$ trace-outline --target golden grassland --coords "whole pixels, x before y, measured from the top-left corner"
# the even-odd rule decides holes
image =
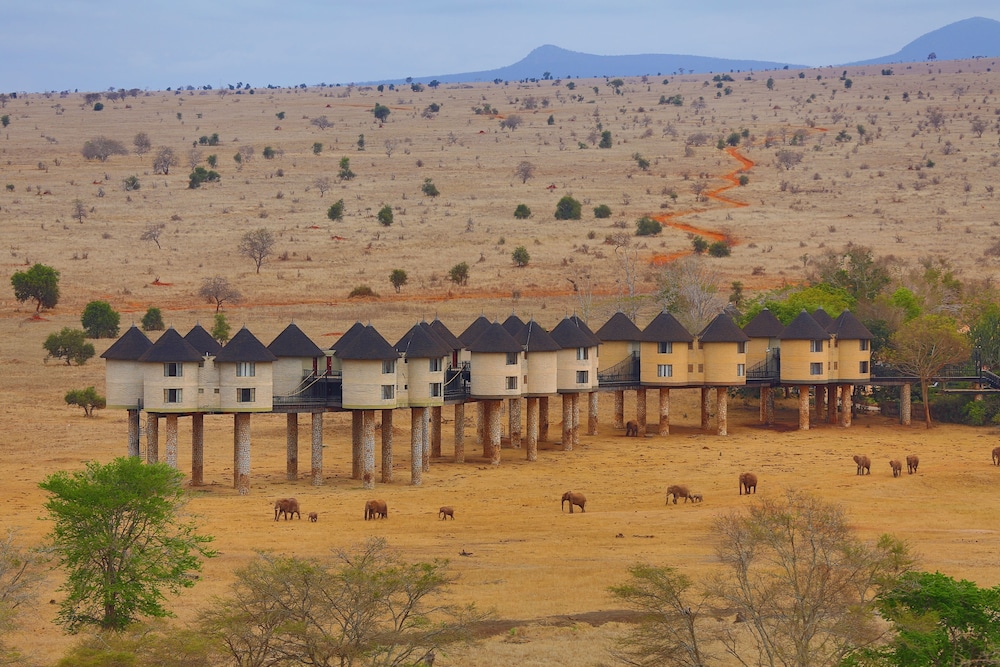
[[[637,240],[639,294],[655,292],[658,259],[688,252],[691,233],[724,234],[735,240],[732,258],[710,260],[724,283],[740,279],[750,291],[804,280],[812,257],[856,241],[897,257],[904,268],[927,256],[945,257],[963,277],[994,278],[998,259],[987,252],[1000,236],[998,206],[989,190],[999,169],[995,61],[895,65],[892,77],[874,68],[849,68],[850,90],[833,69],[732,74],[727,95],[706,75],[629,77],[619,96],[602,79],[501,85],[482,84],[380,93],[366,88],[281,89],[221,96],[215,91],[153,92],[91,110],[82,106],[82,94],[19,97],[0,112],[11,120],[0,136],[0,240],[7,275],[38,261],[61,271],[61,303],[32,321],[33,307],[0,294],[0,462],[10,525],[33,545],[47,532],[37,483],[49,473],[126,453],[126,415],[107,411],[90,420],[62,401],[66,390],[93,384],[103,392],[103,364],[96,359],[81,367],[43,361],[42,341],[62,326],[76,326],[87,301],[106,298],[130,322],[154,305],[183,333],[197,321],[210,325],[214,309],[195,296],[203,278],[223,274],[243,291],[243,303],[225,308],[232,324],[247,324],[266,344],[293,319],[323,347],[358,319],[373,323],[392,343],[417,320],[438,315],[457,334],[480,313],[502,318],[512,311],[551,327],[570,310],[586,311],[595,329],[614,311],[624,277],[620,255],[602,240],[646,214],[683,226]],[[336,413],[325,420],[324,487],[312,487],[304,461],[299,481],[285,481],[284,417],[253,417],[252,496],[239,498],[232,489],[232,419],[221,416],[206,419],[206,486],[192,490],[191,508],[221,553],[172,608],[186,621],[231,583],[233,571],[262,548],[312,557],[381,534],[408,559],[449,558],[458,577],[453,599],[476,602],[519,626],[466,652],[452,649],[438,664],[600,665],[611,662],[603,650],[617,625],[590,625],[618,608],[605,590],[639,560],[674,566],[696,578],[715,570],[710,532],[713,517],[752,501],[737,494],[736,476],[746,468],[759,473],[761,495],[797,488],[843,504],[862,537],[892,532],[911,542],[924,567],[992,586],[998,583],[997,469],[989,464],[995,429],[902,427],[878,415],[860,415],[849,429],[825,425],[799,433],[793,404],[780,407],[778,428],[758,427],[756,406],[731,405],[729,437],[701,433],[694,393],[673,391],[672,435],[627,440],[611,426],[611,395],[602,395],[600,431],[571,452],[546,442],[535,464],[508,448],[496,470],[474,452],[462,466],[449,462],[451,425],[445,424],[445,460],[434,461],[420,488],[409,487],[408,414],[396,416],[395,481],[368,493],[350,478],[350,419]],[[130,145],[138,131],[175,150],[182,162],[167,176],[152,174],[150,154],[88,162],[79,154],[84,141],[103,134]],[[15,640],[39,665],[53,662],[72,641],[52,624],[56,607],[42,603]],[[222,145],[199,148],[202,158],[217,154],[222,182],[187,190],[188,151],[197,138],[217,133]],[[265,226],[278,237],[277,252],[259,273],[235,251],[241,234]],[[273,498],[291,494],[320,522],[272,522]],[[664,488],[679,481],[706,495],[703,505],[664,505]],[[553,220],[556,200],[567,193],[585,203],[582,221]],[[561,514],[557,498],[570,487],[588,495],[587,513]],[[887,460],[919,453],[920,474],[892,479]],[[389,501],[388,521],[363,522],[363,502],[374,495]],[[514,131],[500,130],[498,117],[472,113],[485,103],[525,121]],[[750,138],[733,154],[717,150],[714,142],[746,128]],[[463,260],[471,265],[469,287],[449,284],[447,269]],[[873,475],[859,479],[850,457],[859,452],[873,457]],[[790,171],[775,164],[778,149],[800,151],[804,159]],[[614,146],[600,150],[588,139],[598,123],[613,134]],[[190,468],[189,426],[181,420],[181,470]],[[379,227],[374,215],[384,203],[396,208],[396,224]],[[396,267],[407,271],[410,282],[394,295],[387,276]],[[521,244],[532,254],[528,267],[514,269],[509,254]],[[362,283],[383,295],[355,303],[346,294]],[[165,224],[160,248],[139,238],[153,224]],[[231,157],[245,144],[255,147],[255,158],[239,169]],[[523,184],[513,170],[523,159],[535,164],[535,177]],[[376,102],[392,107],[388,121],[379,127],[370,112]],[[338,162],[346,155],[357,177],[337,183]],[[330,222],[325,209],[342,197],[345,221]],[[59,573],[53,572],[40,599],[58,599]],[[685,150],[686,139],[700,131],[711,137],[707,145]],[[723,178],[746,166],[751,162],[743,188]],[[455,506],[456,521],[437,521],[438,506]],[[142,181],[139,191],[125,192],[120,183],[132,174]],[[527,222],[512,218],[518,202],[535,212]],[[420,194],[427,177],[441,190],[435,199]],[[658,306],[650,298],[638,319],[643,327]],[[976,116],[991,123],[981,138],[970,128]],[[661,96],[683,95],[683,107],[657,104]],[[71,217],[77,198],[89,213],[81,224]],[[799,128],[807,130],[803,146],[784,145]],[[592,207],[610,205],[612,219],[594,219]],[[322,197],[314,182],[325,175],[335,183]],[[716,195],[703,202],[692,189],[698,182]],[[323,114],[335,125],[322,131],[309,122]],[[937,108],[945,117],[939,130],[927,123]],[[648,173],[637,168],[635,152],[651,161]],[[421,114],[432,101],[442,106],[432,119]],[[273,161],[260,157],[266,145],[279,152]],[[858,143],[860,124],[871,141]]]

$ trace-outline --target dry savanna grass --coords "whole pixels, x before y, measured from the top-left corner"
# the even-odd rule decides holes
[[[195,297],[203,278],[225,275],[244,293],[244,301],[225,310],[233,325],[247,324],[266,344],[293,319],[320,345],[328,346],[357,319],[372,323],[392,342],[417,320],[437,315],[457,333],[481,313],[502,318],[513,310],[551,327],[570,310],[586,313],[596,328],[616,310],[627,281],[621,254],[603,240],[649,214],[669,223],[659,236],[637,238],[636,293],[655,293],[658,263],[690,251],[690,234],[729,236],[735,243],[731,258],[710,260],[724,285],[739,279],[748,291],[804,280],[811,257],[859,241],[912,267],[924,256],[945,257],[964,277],[995,277],[1000,216],[991,190],[999,168],[994,60],[895,65],[889,77],[876,67],[848,69],[849,89],[836,69],[733,74],[720,90],[708,75],[629,77],[619,96],[602,79],[456,86],[387,92],[355,87],[266,90],[221,96],[215,91],[150,92],[91,111],[80,94],[19,96],[2,110],[11,120],[0,136],[0,232],[7,276],[37,261],[60,270],[62,299],[42,320],[29,319],[34,307],[0,294],[0,461],[10,525],[33,545],[47,532],[37,483],[49,473],[126,453],[126,415],[105,411],[90,420],[62,401],[66,390],[94,385],[103,393],[104,371],[99,359],[79,367],[43,361],[42,340],[63,326],[76,326],[87,301],[106,298],[130,322],[154,305],[183,333],[198,320],[209,325],[214,308]],[[824,425],[799,433],[794,403],[781,406],[773,430],[756,426],[756,405],[731,404],[728,438],[700,432],[694,391],[673,392],[671,435],[627,439],[611,426],[611,395],[602,395],[599,433],[569,452],[546,442],[535,464],[508,448],[497,470],[476,454],[461,466],[448,461],[451,424],[445,424],[445,459],[434,461],[420,489],[408,486],[409,414],[395,416],[395,482],[366,493],[350,476],[350,418],[329,414],[324,431],[324,487],[310,486],[303,440],[300,480],[286,482],[284,417],[253,417],[252,495],[239,498],[232,489],[232,419],[220,415],[206,418],[206,487],[193,489],[191,507],[220,551],[197,584],[172,604],[183,622],[226,590],[234,571],[261,548],[311,557],[380,534],[410,559],[448,558],[459,578],[452,597],[491,608],[514,629],[441,657],[438,664],[609,665],[605,648],[621,620],[607,591],[636,560],[671,565],[697,578],[715,571],[710,531],[713,517],[755,501],[738,495],[737,477],[745,469],[758,473],[760,495],[798,488],[844,505],[862,537],[892,532],[910,541],[926,568],[996,586],[998,537],[994,430],[949,426],[904,428],[881,416],[860,415],[850,429]],[[181,161],[167,176],[152,174],[151,154],[86,162],[82,143],[103,134],[130,146],[139,131],[175,151]],[[14,640],[39,664],[50,664],[72,643],[52,622],[56,607],[41,603]],[[260,226],[276,234],[277,252],[258,273],[235,249],[243,232]],[[215,132],[221,144],[199,147],[201,163],[216,154],[222,181],[187,190],[191,144]],[[292,495],[319,519],[272,522],[274,498]],[[701,504],[664,505],[665,488],[681,482],[705,497]],[[555,202],[568,193],[584,203],[581,221],[554,221]],[[588,494],[587,513],[561,513],[558,499],[568,488]],[[887,461],[919,453],[920,473],[893,479]],[[388,500],[388,521],[363,522],[363,505],[370,496]],[[524,120],[516,130],[500,129],[500,118],[472,112],[485,104]],[[447,269],[463,260],[471,266],[469,286],[451,285]],[[746,129],[748,136],[732,154],[716,149],[715,142]],[[862,452],[872,457],[873,475],[857,478],[851,456]],[[600,150],[592,140],[598,125],[612,133],[613,147]],[[385,229],[374,217],[385,203],[395,209],[395,224]],[[358,302],[346,297],[360,283],[382,296]],[[519,245],[530,251],[529,266],[515,269],[510,254]],[[57,599],[60,574],[54,571],[39,600]],[[410,280],[396,295],[387,277],[398,267]],[[778,164],[779,149],[802,154],[790,170]],[[522,160],[534,164],[534,176],[524,184],[514,171]],[[342,198],[345,220],[329,221],[325,210]],[[161,248],[139,236],[162,223]],[[233,154],[251,145],[255,156],[238,169]],[[392,108],[381,126],[370,113],[376,102]],[[353,180],[337,180],[342,157],[350,158]],[[454,506],[456,521],[437,520],[441,505]],[[649,298],[639,318],[643,327],[658,306]],[[512,217],[519,202],[534,212],[525,222]],[[427,177],[440,189],[433,199],[420,191]],[[610,205],[612,218],[595,219],[592,208]],[[121,183],[134,174],[142,186],[127,193]],[[83,201],[87,217],[73,219],[75,200]],[[190,468],[190,449],[181,447],[181,470]],[[334,124],[325,130],[310,122],[321,115]],[[326,176],[332,187],[322,195],[315,181]],[[181,442],[189,443],[190,425],[181,420]],[[682,107],[658,102],[681,95]],[[700,132],[706,145],[687,145]],[[988,121],[981,137],[975,119]]]

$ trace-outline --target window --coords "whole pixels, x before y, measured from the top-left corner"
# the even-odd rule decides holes
[[[823,364],[820,362],[816,362],[814,363],[810,363],[810,375],[823,375]]]
[[[589,371],[576,371],[576,384],[588,384],[589,380],[588,379],[589,375]]]
[[[746,374],[745,369],[745,364],[737,364],[737,377],[745,377]]]
[[[693,373],[694,371],[694,365],[692,364],[688,364],[688,373]]]
[[[869,374],[869,361],[859,361],[859,372],[863,374]]]
[[[585,347],[580,347],[582,348],[577,348],[577,360],[589,360],[589,349]]]
[[[429,372],[440,372],[442,369],[442,358],[433,358],[429,360]]]
[[[395,385],[381,385],[381,396],[382,400],[390,400],[394,399],[395,395]]]
[[[443,393],[442,383],[430,383],[430,397],[442,397]]]
[[[810,340],[810,352],[814,352],[814,353],[823,351],[823,340]]]
[[[699,350],[703,349],[703,342],[700,340],[698,340],[698,348]]]
[[[391,374],[395,372],[395,368],[396,360],[383,360],[382,365],[382,374]]]
[[[741,354],[745,354],[746,352],[746,343],[745,341],[743,342],[738,342],[736,343],[737,347],[737,353]]]
[[[869,341],[867,340],[860,340],[859,343],[859,347],[860,351],[868,351],[869,349]]]
[[[182,389],[164,389],[164,403],[182,403]]]
[[[687,346],[688,350],[692,350],[694,349],[694,345],[693,341],[689,342],[688,341]]]
[[[516,390],[518,387],[518,380],[517,376],[506,376],[506,390]]]
[[[657,377],[664,378],[669,378],[673,376],[672,365],[670,364],[658,364],[657,367]]]
[[[511,352],[512,353],[507,353],[506,358],[506,365],[517,365],[519,361],[519,353]]]
[[[255,362],[237,362],[237,371],[236,373],[237,377],[255,377]]]
[[[672,354],[672,342],[658,342],[658,354]]]
[[[175,362],[164,363],[164,377],[183,377],[183,364]]]
[[[237,403],[250,403],[255,402],[255,388],[237,388]]]
[[[698,364],[698,373],[704,373],[704,364]]]
[[[839,362],[835,361],[833,363],[833,370],[836,371],[838,370],[839,366]]]

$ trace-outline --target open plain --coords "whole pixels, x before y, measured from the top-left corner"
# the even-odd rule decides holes
[[[896,258],[901,272],[930,257],[945,260],[962,278],[996,278],[1000,252],[1000,206],[992,194],[1000,169],[996,60],[983,59],[880,67],[730,73],[720,88],[710,75],[664,73],[625,79],[619,93],[603,79],[446,85],[381,92],[369,87],[142,92],[92,111],[80,93],[19,95],[0,110],[10,121],[0,135],[0,246],[6,276],[40,261],[61,271],[59,305],[35,318],[33,305],[16,303],[8,286],[0,297],[0,472],[4,481],[5,526],[16,527],[25,543],[38,544],[50,526],[41,516],[40,480],[53,471],[126,454],[126,415],[104,410],[91,419],[63,403],[66,390],[94,385],[103,393],[104,366],[98,357],[79,367],[44,360],[44,337],[65,326],[77,326],[85,303],[102,298],[121,312],[124,327],[155,305],[182,334],[198,321],[210,327],[215,308],[196,296],[203,278],[224,275],[243,293],[243,301],[223,307],[234,327],[245,324],[266,344],[292,320],[324,348],[357,320],[372,323],[392,343],[419,319],[438,316],[457,334],[481,313],[502,319],[512,311],[551,327],[568,312],[578,311],[596,329],[631,296],[641,296],[640,328],[656,313],[657,277],[664,263],[690,252],[692,234],[733,240],[732,257],[708,260],[724,289],[738,279],[749,293],[806,280],[812,259],[854,241]],[[860,414],[849,429],[825,425],[800,433],[793,404],[779,405],[777,427],[759,427],[756,404],[731,403],[727,438],[699,431],[695,392],[679,391],[673,403],[671,435],[633,439],[612,428],[610,394],[602,395],[599,432],[568,453],[555,442],[541,443],[538,462],[526,462],[522,450],[504,449],[500,468],[472,451],[463,465],[451,463],[447,423],[443,459],[433,461],[421,488],[408,486],[408,418],[396,417],[395,481],[371,494],[350,478],[350,418],[337,413],[325,421],[324,486],[285,481],[283,417],[253,417],[252,494],[239,498],[232,487],[232,419],[206,418],[206,486],[192,489],[191,507],[221,555],[207,562],[201,580],[172,605],[183,622],[227,589],[233,571],[261,549],[315,556],[381,534],[408,559],[449,558],[458,579],[452,597],[496,610],[503,631],[469,650],[450,649],[438,665],[609,665],[605,647],[622,617],[607,591],[637,561],[671,565],[696,578],[713,571],[712,518],[753,501],[736,493],[739,472],[756,471],[763,495],[794,487],[843,504],[862,537],[894,533],[912,544],[923,568],[990,586],[1000,583],[999,468],[989,464],[995,428],[900,426],[886,416]],[[53,624],[60,573],[53,571],[24,629],[12,639],[37,664],[52,664],[73,641]],[[153,151],[87,162],[80,153],[85,142],[103,134],[130,147],[140,131],[149,134]],[[278,245],[259,271],[235,250],[244,231],[262,227],[272,230]],[[633,237],[628,250],[604,242],[646,214],[666,223],[660,236]],[[271,521],[274,498],[292,495],[319,520]],[[665,486],[678,481],[705,495],[700,505],[664,505]],[[188,190],[188,173],[216,154],[221,181]],[[554,221],[555,202],[567,193],[584,203],[582,220]],[[558,497],[569,488],[588,494],[587,513],[561,514]],[[370,494],[388,500],[388,521],[363,522],[363,507]],[[159,146],[172,147],[180,162],[167,174],[153,174],[152,158]],[[919,453],[920,473],[894,479],[887,461]],[[448,281],[449,268],[463,261],[471,267],[466,287]],[[872,457],[872,476],[856,477],[852,454]],[[394,268],[407,271],[408,281],[397,295],[387,279]],[[527,267],[514,268],[510,253],[521,245],[531,254]],[[394,209],[394,225],[382,227],[375,216],[386,203]],[[366,284],[381,296],[358,301],[347,293]],[[717,142],[747,130],[732,151],[719,150]],[[326,209],[343,198],[344,220],[331,221]],[[780,165],[778,150],[802,155],[796,165]],[[391,109],[384,124],[371,114],[376,102]],[[441,505],[455,507],[455,521],[438,521]],[[525,221],[512,216],[522,202],[534,213]],[[254,154],[239,165],[232,156],[248,145]],[[613,216],[596,220],[591,210],[604,203]],[[421,193],[427,178],[441,191],[435,198]],[[344,156],[356,177],[337,178]],[[515,175],[521,162],[532,163],[531,179]],[[141,236],[162,224],[159,245]],[[180,469],[190,469],[190,450],[181,446]],[[598,148],[601,131],[611,131],[611,148]],[[122,188],[129,175],[138,177],[140,189]],[[500,126],[517,115],[522,122],[513,130]],[[624,258],[637,250],[634,274]],[[217,133],[218,145],[198,144]]]

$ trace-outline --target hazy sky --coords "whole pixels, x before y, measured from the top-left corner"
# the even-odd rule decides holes
[[[998,0],[548,0],[175,0],[5,0],[0,16],[0,91],[105,90],[109,87],[155,89],[188,85],[221,85],[243,81],[255,86],[353,82],[418,77],[492,69],[512,64],[543,43],[600,55],[663,53],[766,60],[813,66],[837,64],[891,54],[922,34],[974,15],[1000,20]]]

